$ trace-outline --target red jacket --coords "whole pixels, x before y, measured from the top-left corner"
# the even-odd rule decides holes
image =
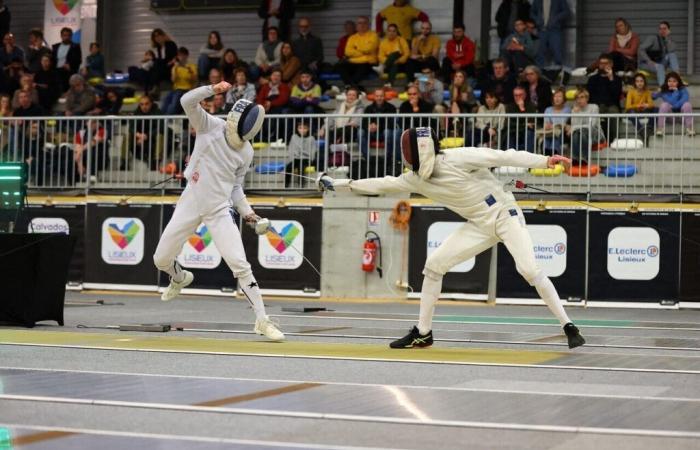
[[[348,38],[349,40],[349,35],[344,35],[339,39],[338,44],[336,50],[336,55],[339,60],[343,60],[345,57],[345,48],[347,44]]]
[[[446,53],[448,58],[454,63],[456,63],[463,67],[473,64],[475,53],[475,43],[465,36],[459,43],[452,39],[449,40],[446,45]]]
[[[280,83],[279,88],[279,94],[274,99],[270,100],[271,107],[278,107],[287,105],[290,95],[290,90],[289,86],[285,83]],[[264,104],[264,102],[268,100],[270,89],[270,84],[268,83],[261,86],[256,98],[258,104]]]

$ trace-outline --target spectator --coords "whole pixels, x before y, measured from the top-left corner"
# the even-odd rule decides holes
[[[483,105],[479,106],[477,113],[474,127],[473,142],[473,146],[481,146],[495,149],[500,148],[500,142],[505,120],[505,106],[499,101],[497,95],[492,91],[487,91],[484,95],[485,101]]]
[[[10,152],[15,160],[17,153],[17,144],[28,144],[24,140],[33,123],[20,119],[11,122],[11,127],[9,131],[9,138],[8,140]],[[31,102],[31,99],[27,92],[20,92],[19,97],[19,106],[13,110],[13,117],[21,118],[28,117],[36,117],[43,116],[44,112],[41,107]],[[19,155],[28,155],[26,146],[19,149]],[[43,156],[43,151],[33,154],[35,158]],[[38,128],[38,122],[34,122]],[[43,142],[41,148],[43,150]]]
[[[350,37],[356,33],[356,27],[355,23],[351,20],[344,21],[344,35],[340,37],[336,49],[336,55],[339,61],[344,61],[346,58],[345,52],[348,41]]]
[[[410,56],[410,52],[407,41],[403,37],[398,35],[398,27],[394,24],[390,24],[387,28],[386,37],[381,40],[379,47],[378,60],[387,76],[389,86],[394,84],[398,71],[406,70],[404,66]]]
[[[188,62],[189,53],[188,49],[184,47],[179,47],[177,54],[177,63],[171,68],[171,79],[173,86],[173,90],[168,93],[161,105],[163,112],[168,115],[173,115],[182,113],[182,107],[180,104],[180,98],[188,91],[194,88],[198,82],[197,68],[194,64]]]
[[[292,42],[293,53],[300,59],[303,67],[309,70],[314,74],[318,73],[324,60],[323,41],[318,37],[311,33],[311,23],[309,17],[301,17],[298,23],[299,34]]]
[[[45,150],[45,134],[42,132],[39,121],[32,121],[22,126],[24,127],[20,136],[21,142],[21,148],[19,151],[28,166],[28,171],[29,183],[40,186],[44,186],[44,179],[46,175],[47,159],[47,153]]]
[[[530,35],[527,31],[526,26],[524,21],[517,19],[514,25],[514,32],[505,39],[501,47],[501,55],[508,63],[512,72],[517,75],[523,70],[526,65],[531,64],[535,55],[533,42]]]
[[[13,34],[9,32],[3,35],[3,44],[0,48],[0,67],[4,67],[10,64],[13,59],[20,59],[24,62],[25,56],[24,51],[20,47],[16,45],[15,38]]]
[[[230,83],[233,84],[235,80],[235,73],[240,69],[244,70],[247,76],[250,75],[248,64],[241,60],[239,58],[236,51],[231,48],[227,48],[224,53],[220,69],[225,80]]]
[[[360,116],[364,111],[359,99],[359,90],[355,87],[351,87],[346,90],[346,98],[333,113],[342,116],[334,119],[327,119],[326,127],[322,127],[319,131],[319,137],[323,138],[328,129],[328,142],[332,144],[348,144],[358,142],[358,133],[361,128],[361,121]],[[350,158],[347,152],[347,147],[342,147],[337,150],[330,149],[334,153],[329,163],[332,166],[345,166],[350,162]]]
[[[531,65],[524,68],[523,75],[524,80],[523,85],[527,93],[528,101],[536,105],[538,112],[543,113],[546,109],[552,105],[552,86],[547,80],[542,77],[540,70],[537,66]]]
[[[32,28],[29,33],[29,44],[26,53],[26,61],[28,69],[33,73],[37,73],[41,68],[41,58],[45,55],[51,56],[51,48],[48,47],[44,39],[44,35],[42,30],[38,28]]]
[[[205,77],[213,67],[214,68],[221,66],[224,48],[219,31],[213,30],[208,35],[207,43],[200,48],[197,64],[198,73],[201,80],[205,80]]]
[[[99,171],[105,170],[108,160],[108,148],[109,142],[107,130],[97,119],[92,119],[83,123],[83,128],[77,131],[74,138],[73,157],[77,171],[78,176],[81,181],[86,181],[95,182]],[[86,167],[90,161],[89,181],[87,178]]]
[[[144,54],[144,56],[139,66],[132,66],[128,67],[129,79],[132,82],[143,86],[145,93],[149,93],[154,77],[153,73],[155,61],[155,53],[151,50],[147,50]]]
[[[564,131],[570,118],[571,108],[566,105],[566,93],[565,89],[560,87],[554,93],[552,97],[552,105],[547,107],[544,112],[545,116],[544,121],[543,128],[538,131],[544,152],[549,155],[562,153],[564,138]]]
[[[157,149],[158,137],[161,132],[161,121],[154,119],[145,118],[130,121],[131,126],[132,146],[132,151],[135,157],[148,164],[151,170],[157,169],[158,158]],[[149,95],[145,95],[140,98],[138,109],[132,114],[135,116],[152,116],[158,115],[162,114]],[[128,165],[122,164],[121,170],[127,169]]]
[[[0,35],[4,36],[4,35],[10,31],[11,15],[9,9],[5,4],[4,0],[0,0]]]
[[[425,114],[432,113],[434,108],[433,104],[427,102],[420,97],[420,93],[418,87],[414,84],[410,84],[407,90],[408,99],[401,104],[399,108],[399,113],[408,115],[419,114]],[[409,120],[403,120],[399,127],[403,130],[411,127],[430,126],[435,122],[425,116],[408,121]]]
[[[285,187],[295,187],[300,188],[304,186],[302,175],[303,169],[314,164],[316,157],[317,144],[315,139],[310,133],[310,125],[305,121],[299,121],[296,126],[296,130],[289,143],[287,151],[289,158],[285,171]]]
[[[500,44],[503,44],[504,40],[514,31],[514,24],[516,20],[527,20],[530,16],[531,6],[528,0],[503,0],[500,5],[496,13],[495,20],[497,24],[497,33],[500,39]]]
[[[216,94],[212,97],[211,102],[210,108],[208,112],[213,115],[220,115],[225,114],[226,102],[225,98],[225,94],[221,93],[222,94]]]
[[[693,123],[692,108],[690,101],[689,91],[678,73],[672,71],[667,74],[664,82],[660,89],[660,92],[654,94],[653,98],[660,98],[662,102],[659,108],[659,114],[674,112],[680,112],[686,114],[683,118],[684,125],[688,136],[695,136]],[[665,124],[668,117],[660,115],[658,120],[656,136],[663,136],[665,128]]]
[[[254,85],[247,80],[247,74],[245,69],[239,67],[235,73],[233,87],[226,93],[226,109],[230,110],[237,101],[241,99],[245,99],[252,102],[256,102],[256,90]]]
[[[553,64],[558,69],[562,67],[563,55],[563,36],[562,32],[566,21],[570,14],[568,0],[534,0],[531,11],[531,15],[538,29],[538,52],[536,56],[536,64],[540,67],[545,67],[547,53],[551,54]],[[549,11],[545,10],[546,4],[549,4]]]
[[[482,102],[485,100],[483,96],[486,91],[491,91],[495,93],[500,103],[506,105],[512,103],[513,101],[512,93],[517,83],[514,77],[509,70],[506,60],[501,58],[498,58],[493,61],[492,66],[493,74],[488,76],[479,86],[482,94]]]
[[[15,58],[10,64],[4,68],[3,73],[4,76],[2,92],[13,94],[16,90],[20,88],[20,82],[21,78],[27,71],[21,59]]]
[[[60,81],[58,72],[52,65],[52,59],[50,55],[44,54],[41,59],[41,65],[40,70],[35,73],[34,80],[38,93],[40,106],[46,111],[52,111],[54,105],[59,96],[60,90]]]
[[[13,114],[13,107],[11,99],[9,95],[5,94],[0,94],[0,117],[11,117]]]
[[[177,45],[161,28],[155,28],[151,34],[151,43],[153,51],[155,55],[154,66],[151,72],[152,76],[152,86],[157,87],[161,82],[170,80],[172,67],[177,63]]]
[[[588,158],[591,148],[591,143],[598,143],[606,139],[602,132],[599,117],[598,119],[599,109],[597,105],[589,103],[590,95],[586,89],[581,88],[576,92],[574,108],[572,108],[571,125],[566,128],[566,133],[571,139],[571,157],[574,164],[583,165],[587,164]]]
[[[263,105],[266,113],[273,114],[285,113],[289,101],[290,91],[288,85],[282,82],[282,71],[278,68],[271,71],[269,82],[261,86],[257,96],[257,103]]]
[[[14,92],[12,99],[12,107],[16,109],[19,105],[19,92],[25,92],[29,95],[32,104],[39,105],[39,95],[35,85],[33,75],[26,73],[22,75],[20,82],[20,88]]]
[[[70,77],[69,82],[70,87],[65,96],[66,100],[64,116],[80,116],[84,115],[94,107],[95,103],[95,98],[93,89],[86,83],[83,77],[78,74],[75,74]]]
[[[18,100],[18,106],[14,108],[13,115],[15,117],[36,117],[41,116],[45,114],[44,110],[37,104],[33,103],[29,94],[25,91],[19,91]]]
[[[280,62],[281,62],[282,78],[283,82],[291,84],[292,86],[298,84],[302,65],[301,61],[293,52],[292,46],[289,42],[282,43]]]
[[[385,101],[385,93],[383,89],[379,88],[374,91],[374,101],[364,109],[364,113],[365,117],[362,121],[362,134],[360,138],[360,150],[365,159],[369,159],[369,146],[370,142],[383,142],[384,144],[387,157],[394,163],[401,163],[401,155],[399,141],[402,130],[397,127],[395,116],[397,111],[394,105]],[[383,117],[371,116],[376,114],[383,115]]]
[[[258,12],[258,16],[263,19],[262,36],[263,41],[269,36],[268,32],[269,28],[273,27],[277,28],[280,41],[288,41],[290,34],[290,22],[295,13],[295,4],[294,0],[262,0]]]
[[[526,89],[518,85],[513,91],[514,102],[506,106],[506,113],[512,116],[508,122],[508,140],[506,144],[507,148],[512,148],[520,150],[526,150],[530,152],[534,151],[535,131],[535,117],[517,117],[518,115],[533,114],[537,113],[536,105],[529,101],[528,102]]]
[[[380,35],[384,34],[383,26],[384,20],[389,24],[396,24],[398,29],[398,33],[408,41],[412,40],[413,34],[413,30],[412,25],[414,21],[418,21],[425,22],[429,21],[428,15],[424,12],[408,4],[408,0],[395,0],[392,4],[379,11],[376,17],[376,32]]]
[[[368,76],[372,70],[372,66],[378,64],[378,57],[379,39],[376,33],[369,29],[369,17],[362,16],[357,19],[357,32],[349,38],[345,50],[345,55],[347,59],[339,65],[341,77],[345,84],[357,84]]]
[[[433,70],[429,67],[424,67],[421,71],[422,76],[418,78],[418,86],[421,98],[426,102],[433,105],[433,111],[437,113],[444,113],[446,109],[443,103],[444,101],[444,87],[442,82],[436,78]]]
[[[641,73],[637,73],[634,77],[634,84],[627,92],[625,106],[625,112],[632,114],[631,120],[635,125],[638,134],[642,136],[647,143],[649,135],[653,133],[654,119],[649,117],[640,117],[641,114],[656,112],[654,105],[651,91],[648,87],[645,75]]]
[[[61,83],[61,92],[65,92],[69,87],[69,79],[72,75],[77,73],[82,61],[82,52],[79,44],[72,42],[73,32],[71,28],[66,27],[61,29],[61,42],[52,46],[52,54],[54,65],[58,71]]]
[[[602,54],[598,60],[598,72],[588,79],[587,87],[590,103],[596,104],[601,114],[611,114],[620,113],[620,101],[622,93],[622,80],[613,72],[612,65],[612,58],[606,54]],[[617,119],[613,118],[608,120],[604,120],[602,124],[609,139],[614,140],[617,136]]]
[[[254,71],[254,78],[265,77],[269,75],[273,69],[280,67],[280,63],[282,42],[278,37],[278,29],[275,27],[268,27],[268,39],[263,42],[258,46],[254,60],[257,68]]]
[[[439,71],[439,63],[438,59],[441,45],[439,37],[432,33],[432,24],[428,21],[423,21],[421,25],[421,30],[420,34],[412,39],[411,44],[411,55],[407,63],[407,68],[409,81],[414,81],[416,73],[420,72],[425,67],[429,67],[435,72]]]
[[[637,68],[637,56],[639,48],[640,40],[638,35],[632,31],[629,22],[623,18],[617,18],[615,22],[615,34],[611,37],[607,51],[611,56],[613,60],[613,70],[616,72],[624,72],[628,76],[627,72],[634,72]]]
[[[640,46],[638,58],[639,62],[639,68],[652,71],[656,73],[659,86],[664,85],[665,73],[667,68],[675,72],[679,71],[678,57],[676,53],[677,48],[675,42],[671,40],[670,36],[671,30],[669,22],[665,21],[660,21],[658,28],[658,35],[647,37]]]
[[[452,38],[446,44],[446,56],[442,62],[442,76],[444,81],[447,82],[452,79],[452,75],[457,71],[461,70],[473,77],[475,74],[474,61],[476,49],[475,43],[465,35],[465,26],[462,24],[458,24],[453,27]]]
[[[468,81],[466,72],[459,70],[455,72],[452,83],[449,87],[450,97],[450,112],[454,114],[467,113],[472,113],[477,103],[472,89]]]
[[[217,67],[210,69],[207,79],[210,85],[217,84],[223,81],[223,76],[222,72]]]
[[[86,114],[90,115],[118,115],[122,106],[122,100],[118,93],[113,89],[108,89],[105,93],[95,89],[95,99],[96,97],[95,107]]]
[[[293,86],[290,98],[290,103],[292,108],[295,113],[310,114],[319,113],[323,113],[323,109],[319,106],[321,94],[321,87],[313,81],[311,70],[305,69],[301,71],[299,82]]]
[[[100,50],[100,46],[97,42],[92,42],[89,48],[90,54],[86,58],[86,62],[81,71],[81,75],[87,79],[95,77],[104,78],[105,74],[104,58]]]
[[[8,161],[14,159],[12,154],[13,150],[8,146],[10,133],[12,133],[11,128],[11,122],[7,121],[0,121],[0,161]],[[13,116],[13,110],[10,97],[6,94],[0,94],[0,118],[5,118]]]

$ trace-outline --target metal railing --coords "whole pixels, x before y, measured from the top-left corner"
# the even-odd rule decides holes
[[[262,131],[253,141],[255,152],[253,164],[246,178],[246,190],[314,190],[312,179],[322,169],[337,177],[361,178],[400,174],[403,170],[399,150],[401,130],[415,126],[430,126],[437,132],[446,153],[450,147],[481,146],[504,149],[513,148],[541,154],[559,153],[571,157],[579,162],[570,173],[504,167],[493,170],[505,182],[515,177],[557,193],[672,194],[700,192],[700,137],[689,136],[696,114],[654,114],[639,115],[621,114],[592,115],[497,115],[490,117],[472,114],[364,115],[345,116],[334,114],[296,115],[267,115]],[[176,177],[184,170],[196,137],[185,116],[100,116],[96,117],[72,117],[0,118],[0,161],[27,161],[30,167],[29,188],[33,190],[125,190],[134,191],[145,190],[173,175],[177,176],[160,187],[171,189],[183,185]]]

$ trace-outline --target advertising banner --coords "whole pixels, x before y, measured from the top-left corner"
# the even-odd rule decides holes
[[[642,212],[633,214],[626,212],[605,212],[591,211],[589,218],[589,300],[647,301],[656,302],[666,299],[670,300],[678,299],[679,275],[678,267],[679,255],[680,213],[674,212]]]
[[[82,0],[45,0],[44,13],[44,37],[46,41],[51,44],[61,41],[60,30],[65,27],[73,29],[73,42],[80,43],[81,15]]]
[[[692,301],[696,302],[700,301],[700,212],[693,212],[691,213],[683,213],[682,218],[682,234],[683,240],[681,243],[681,278],[680,301]]]

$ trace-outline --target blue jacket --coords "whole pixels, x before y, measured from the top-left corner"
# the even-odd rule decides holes
[[[680,110],[683,104],[689,101],[689,96],[688,89],[682,87],[675,91],[663,91],[659,93],[654,93],[653,98],[661,98],[663,102],[669,103],[674,110]]]
[[[534,20],[538,30],[561,30],[564,26],[567,19],[570,14],[570,10],[567,0],[551,0],[550,10],[547,24],[544,23],[543,0],[534,0],[531,10],[531,18]]]

